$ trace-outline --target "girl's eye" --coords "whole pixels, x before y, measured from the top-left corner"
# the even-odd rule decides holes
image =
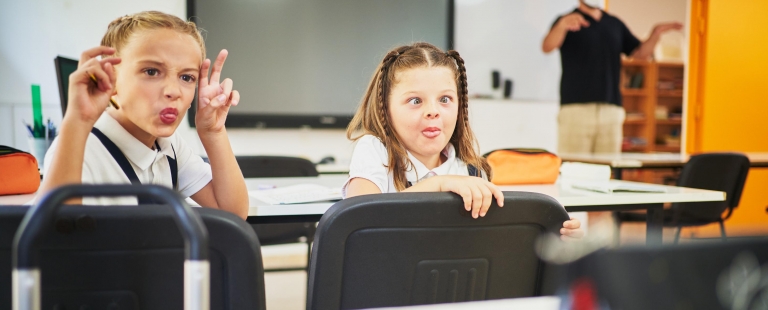
[[[418,98],[412,98],[408,100],[407,103],[412,104],[414,105],[422,103],[420,102],[422,101]]]
[[[448,96],[445,96],[440,99],[441,104],[442,103],[450,103],[452,100],[452,98]]]
[[[196,80],[195,76],[186,74],[181,76],[181,79],[186,82],[195,82]]]
[[[150,69],[145,69],[144,71],[147,75],[151,76],[155,76],[160,73],[159,72],[158,70],[153,68],[148,68]]]

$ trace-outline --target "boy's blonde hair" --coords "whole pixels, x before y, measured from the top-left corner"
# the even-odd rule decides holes
[[[469,125],[468,112],[467,78],[463,60],[457,51],[452,50],[444,52],[432,44],[422,42],[396,48],[387,54],[377,68],[373,76],[357,110],[347,129],[347,139],[356,140],[367,134],[377,137],[386,147],[388,154],[388,170],[394,175],[394,185],[398,191],[405,190],[407,181],[404,173],[414,165],[408,157],[404,146],[394,131],[388,110],[388,103],[389,93],[395,82],[395,74],[405,69],[421,67],[447,67],[454,73],[458,92],[458,115],[455,130],[449,141],[456,148],[456,157],[468,164],[487,174],[489,180],[491,176],[490,166],[484,158],[478,154],[476,139]]]
[[[206,51],[204,41],[200,32],[195,23],[190,21],[185,21],[176,16],[157,11],[144,11],[135,14],[122,16],[114,20],[110,23],[106,32],[101,41],[101,45],[111,47],[115,49],[117,55],[128,42],[132,35],[142,30],[168,29],[175,30],[181,33],[190,35],[197,41],[200,47],[203,60],[206,56]]]

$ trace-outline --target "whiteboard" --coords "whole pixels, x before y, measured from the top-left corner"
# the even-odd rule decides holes
[[[492,90],[491,70],[499,70],[503,79],[513,79],[513,99],[537,101],[559,101],[559,87],[561,72],[559,49],[545,55],[541,49],[542,42],[556,18],[573,10],[579,3],[575,0],[455,0],[455,49],[460,52],[465,61],[468,78],[469,94],[495,94],[498,99],[502,92]]]

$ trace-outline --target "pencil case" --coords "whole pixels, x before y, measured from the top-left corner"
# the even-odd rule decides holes
[[[37,161],[35,157],[29,153],[21,151],[17,149],[0,145],[0,195],[24,194],[28,194],[36,192],[40,184],[40,174],[38,168]]]
[[[558,177],[560,166],[562,161],[558,156],[543,149],[498,149],[490,152],[484,155],[491,167],[493,176],[491,182],[497,185],[536,184],[554,184]]]

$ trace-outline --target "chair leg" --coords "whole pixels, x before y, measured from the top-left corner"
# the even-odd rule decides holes
[[[721,233],[721,237],[723,242],[726,242],[727,240],[723,222],[722,220],[720,221],[719,222]]]
[[[614,224],[614,228],[613,243],[614,247],[619,247],[620,245],[621,223],[622,223],[618,216],[617,212],[613,213]]]
[[[312,243],[313,242],[308,239],[306,243],[307,245],[307,263],[306,268],[307,276],[309,276],[309,272],[311,260],[311,255]]]
[[[676,232],[674,243],[674,244],[678,244],[679,240],[679,239],[681,232],[682,227],[680,226],[678,226],[678,228]]]

